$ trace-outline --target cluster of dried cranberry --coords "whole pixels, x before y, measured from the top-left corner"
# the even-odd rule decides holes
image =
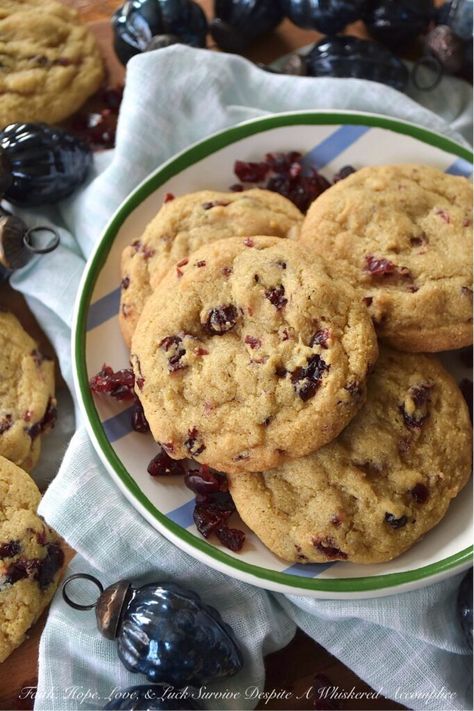
[[[89,385],[92,392],[96,394],[105,394],[119,401],[129,401],[133,402],[133,406],[131,414],[131,423],[134,430],[141,433],[145,433],[149,431],[149,427],[141,404],[134,391],[135,377],[131,368],[127,369],[123,369],[115,372],[110,366],[104,364],[99,372],[89,380]]]
[[[113,148],[115,144],[116,129],[119,111],[123,94],[123,87],[105,89],[98,97],[98,104],[103,108],[99,108],[95,111],[79,113],[75,118],[71,126],[71,130],[82,138],[94,150]]]
[[[280,194],[295,204],[302,212],[306,212],[311,204],[322,192],[331,187],[331,183],[314,168],[304,166],[302,153],[294,151],[284,153],[266,153],[264,160],[259,162],[246,162],[238,160],[234,165],[234,172],[241,182],[231,186],[232,191],[243,191],[246,184],[255,185]],[[333,182],[343,179],[355,171],[351,166],[345,166],[333,177]]]

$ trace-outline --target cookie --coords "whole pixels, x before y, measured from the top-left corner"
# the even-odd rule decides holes
[[[103,63],[93,35],[86,26],[82,24],[76,11],[52,0],[5,0],[0,9],[0,93],[2,97],[0,104],[0,128],[12,123],[26,121],[55,123],[63,120],[77,111],[87,98],[98,89],[104,77]]]
[[[241,192],[228,192],[202,191],[182,196],[165,203],[140,238],[125,249],[122,256],[122,271],[120,323],[125,342],[129,345],[139,317],[146,300],[169,269],[183,260],[200,247],[223,238],[266,234],[279,237],[296,237],[304,215],[288,200],[274,192],[257,189]]]
[[[259,236],[248,238],[230,238],[207,245],[190,255],[186,264],[169,272],[147,301],[133,338],[131,360],[135,374],[136,390],[155,438],[174,459],[190,457],[224,472],[261,470],[314,451],[334,438],[355,414],[364,401],[366,376],[377,357],[377,340],[366,308],[355,299],[351,288],[328,277],[324,264],[314,256],[311,260],[295,241]]]
[[[54,395],[54,363],[40,352],[36,343],[24,330],[16,318],[11,313],[0,311],[0,371],[2,375],[0,382],[0,454],[28,471],[32,469],[38,460],[41,446],[40,441],[42,433],[46,432],[54,426],[56,415],[56,401]]]
[[[367,304],[380,338],[397,349],[412,352],[432,352],[463,347],[472,343],[472,187],[467,179],[446,174],[432,167],[407,164],[369,167],[360,170],[324,192],[310,207],[301,232],[301,242],[327,259],[329,268],[333,274],[346,280],[357,288],[360,299]]]
[[[366,564],[391,560],[408,549],[444,517],[451,501],[465,485],[470,477],[472,436],[467,408],[459,388],[437,360],[431,356],[401,353],[382,348],[374,373],[369,377],[367,402],[338,438],[315,453],[296,461],[291,461],[274,470],[255,474],[233,474],[229,476],[230,491],[240,516],[272,552],[287,561],[303,563],[343,560]]]
[[[40,494],[33,480],[21,469],[4,458],[0,456],[0,663],[4,661],[12,651],[22,643],[28,631],[49,603],[56,589],[64,559],[64,555],[58,538],[36,513],[40,498]]]

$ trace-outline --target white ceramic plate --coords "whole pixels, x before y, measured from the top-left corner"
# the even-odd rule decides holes
[[[348,164],[358,167],[374,164],[409,162],[431,165],[449,173],[469,176],[472,172],[472,156],[465,148],[446,138],[411,124],[362,113],[296,112],[253,120],[214,135],[192,146],[161,166],[130,195],[112,218],[88,263],[78,297],[74,327],[74,356],[76,385],[93,443],[111,476],[134,507],[159,531],[179,547],[201,561],[233,577],[273,590],[325,598],[374,597],[417,588],[458,572],[471,565],[472,498],[468,487],[453,503],[445,519],[410,551],[390,563],[365,566],[342,562],[291,566],[276,557],[242,524],[248,538],[243,550],[237,555],[222,547],[216,540],[205,541],[197,532],[192,520],[193,495],[178,478],[150,478],[146,466],[157,451],[152,437],[132,432],[127,408],[104,398],[92,399],[87,380],[106,362],[116,369],[128,367],[128,352],[121,338],[118,322],[120,267],[120,256],[124,247],[138,237],[162,204],[166,191],[178,195],[202,189],[226,190],[235,180],[233,165],[235,160],[260,160],[266,152],[298,150],[306,155],[306,160],[329,178],[341,167]],[[444,361],[457,378],[466,377],[457,354],[451,353]]]

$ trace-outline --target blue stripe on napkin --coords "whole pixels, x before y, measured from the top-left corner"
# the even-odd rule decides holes
[[[110,443],[114,442],[130,433],[132,431],[131,418],[133,407],[130,407],[120,413],[102,422],[105,433]]]
[[[118,314],[120,302],[120,294],[121,290],[119,286],[113,291],[107,294],[97,301],[90,305],[88,314],[87,325],[87,330],[90,331]]]
[[[174,522],[184,528],[188,528],[189,526],[193,524],[193,513],[195,505],[195,501],[194,498],[177,508],[167,513],[166,516]]]
[[[332,563],[318,564],[309,564],[305,565],[301,564],[295,564],[281,571],[283,573],[302,577],[315,578],[319,576],[323,571],[335,564],[336,563],[330,562]]]
[[[472,164],[462,158],[458,158],[452,165],[445,170],[445,172],[452,175],[459,176],[470,177],[473,172],[473,168]]]
[[[371,129],[368,126],[346,125],[340,127],[324,140],[305,155],[302,162],[305,167],[313,167],[319,170],[328,164]]]

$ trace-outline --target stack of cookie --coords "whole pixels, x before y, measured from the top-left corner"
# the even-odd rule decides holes
[[[155,439],[173,459],[190,458],[225,473],[240,516],[274,553],[286,560],[305,563],[344,560],[365,563],[387,561],[402,553],[439,521],[470,476],[471,430],[467,409],[459,388],[436,359],[418,353],[464,347],[472,343],[471,188],[467,180],[418,165],[368,167],[339,182],[316,199],[305,218],[283,197],[260,189],[233,194],[204,192],[168,200],[146,230],[123,254],[121,324],[131,355],[137,393]]]
[[[2,372],[0,383],[0,663],[24,640],[27,632],[49,602],[57,586],[64,557],[58,538],[44,523],[36,513],[40,498],[40,493],[35,483],[26,472],[32,469],[39,459],[42,435],[54,426],[56,411],[56,401],[54,395],[54,363],[40,352],[37,344],[24,330],[13,314],[0,311],[0,353]]]

